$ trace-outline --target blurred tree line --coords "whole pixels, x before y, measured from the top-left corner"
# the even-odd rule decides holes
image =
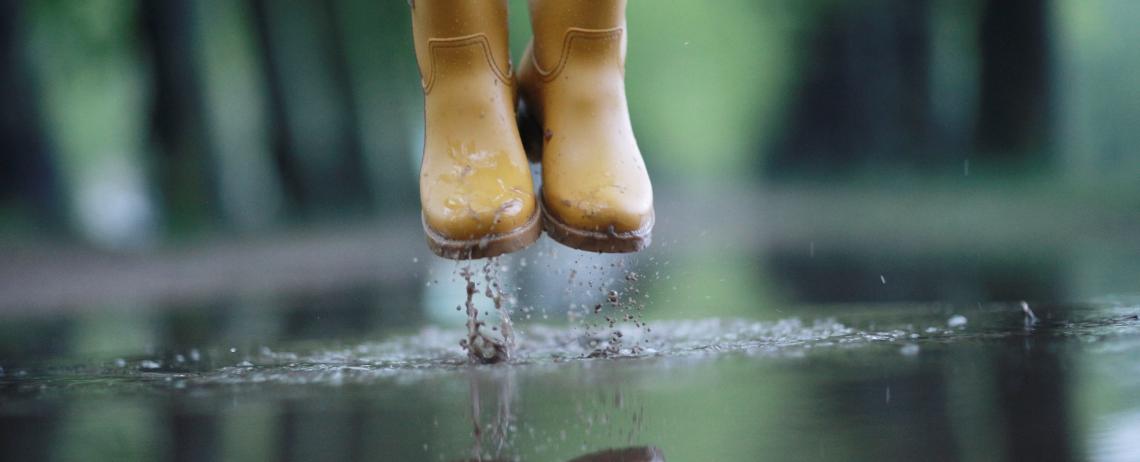
[[[380,208],[412,208],[416,203],[414,167],[418,90],[414,57],[410,51],[406,3],[353,0],[231,2],[222,0],[120,1],[2,1],[3,91],[10,93],[0,136],[6,146],[2,174],[4,204],[57,231],[76,228],[103,244],[130,246],[158,234],[175,237],[216,228],[257,229],[270,224],[360,214]]]
[[[0,147],[0,228],[14,232],[76,235],[114,248],[220,230],[250,231],[283,224],[416,211],[416,174],[422,131],[422,111],[406,0],[167,0],[0,0]],[[855,178],[885,171],[908,176],[941,177],[986,172],[999,181],[1030,176],[1089,182],[1134,182],[1140,162],[1132,151],[1140,136],[1133,128],[1140,112],[1140,88],[1131,79],[1140,69],[1135,20],[1140,18],[1140,3],[1124,0],[1007,0],[751,1],[634,0],[629,7],[630,47],[627,82],[636,130],[660,190],[724,181],[753,182],[793,178]],[[525,1],[512,0],[512,46],[517,58],[529,37]]]
[[[1049,124],[1053,95],[1050,84],[1047,2],[1039,0],[996,0],[981,2],[845,2],[819,10],[807,49],[810,62],[799,77],[801,83],[789,112],[788,129],[783,133],[768,164],[775,175],[815,170],[839,172],[870,164],[895,164],[931,171],[937,162],[946,165],[969,154],[981,159],[1027,164],[1049,162]],[[943,79],[973,79],[968,86]],[[939,67],[958,69],[938,75]],[[973,108],[947,108],[968,103]]]

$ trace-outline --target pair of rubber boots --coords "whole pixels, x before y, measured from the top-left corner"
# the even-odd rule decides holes
[[[420,182],[423,223],[430,249],[444,258],[465,259],[489,257],[518,250],[536,241],[544,228],[554,240],[577,249],[600,252],[634,252],[648,246],[654,219],[651,183],[631,128],[624,88],[624,65],[626,45],[625,0],[530,0],[533,35],[516,77],[509,60],[506,0],[412,0],[413,31],[425,98],[425,140]],[[541,159],[542,187],[536,195],[530,172],[524,138],[533,159]]]

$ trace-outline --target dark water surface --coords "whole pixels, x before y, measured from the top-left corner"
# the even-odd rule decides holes
[[[590,347],[581,324],[529,324],[524,330],[513,364],[469,367],[455,341],[463,336],[462,328],[425,327],[407,332],[381,333],[372,341],[292,341],[269,346],[219,345],[167,349],[134,356],[101,358],[43,355],[37,359],[6,363],[0,381],[0,438],[7,460],[92,459],[279,459],[460,460],[471,459],[566,460],[607,449],[634,448],[624,453],[602,453],[589,460],[804,460],[903,459],[1138,460],[1140,451],[1140,302],[1120,297],[1082,304],[1034,305],[1035,323],[1014,303],[966,306],[898,304],[828,305],[790,309],[795,315],[768,321],[709,319],[658,321],[646,331],[629,324],[619,326],[628,340],[644,345],[644,351],[615,358],[588,358]]]

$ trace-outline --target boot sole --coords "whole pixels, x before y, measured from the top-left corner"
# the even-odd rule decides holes
[[[540,200],[542,206],[543,226],[548,236],[554,240],[566,246],[580,250],[601,253],[631,253],[641,251],[649,246],[651,242],[651,232],[655,222],[655,214],[651,213],[649,223],[639,230],[619,233],[614,231],[612,227],[606,232],[579,229],[565,224],[550,212],[544,205],[544,200]]]
[[[536,211],[529,220],[521,226],[508,232],[488,235],[478,239],[462,240],[452,239],[444,236],[431,228],[427,223],[425,218],[421,213],[421,219],[429,247],[434,254],[441,257],[456,260],[466,260],[493,257],[523,249],[537,241],[541,234],[542,228],[539,222],[540,212]]]

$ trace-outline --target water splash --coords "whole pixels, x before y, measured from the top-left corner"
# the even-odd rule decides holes
[[[659,322],[651,332],[633,323],[614,324],[613,328],[627,343],[643,345],[640,349],[625,348],[601,357],[595,352],[606,334],[595,331],[584,332],[576,326],[529,325],[524,334],[518,334],[509,367],[540,367],[570,361],[599,361],[656,358],[739,351],[762,351],[773,354],[792,353],[797,349],[893,339],[890,334],[870,334],[852,329],[831,319],[818,320],[811,323],[792,318],[773,322],[757,322],[715,319]],[[454,347],[454,338],[464,335],[462,330],[428,327],[413,335],[337,349],[323,349],[306,352],[263,351],[249,359],[254,366],[227,366],[194,378],[197,383],[231,384],[263,383],[340,385],[390,379],[409,380],[441,373],[452,373],[467,367],[466,353]]]
[[[890,313],[876,313],[872,321],[790,318],[774,321],[715,319],[655,321],[651,331],[634,322],[613,323],[612,330],[583,330],[580,325],[530,324],[514,338],[510,360],[491,366],[491,370],[539,371],[570,362],[586,365],[698,358],[732,353],[792,358],[838,348],[847,349],[881,345],[904,357],[918,357],[956,343],[987,342],[1012,337],[1073,340],[1086,351],[1111,354],[1118,348],[1132,348],[1129,339],[1140,331],[1139,306],[1104,307],[1080,312],[1079,316],[1049,319],[1039,312],[1039,323],[1032,329],[1024,329],[1019,305],[972,312],[969,325],[947,328],[944,315],[932,312],[920,317],[903,316],[892,320]],[[208,388],[214,385],[254,385],[265,384],[335,386],[384,382],[411,384],[422,379],[452,375],[472,369],[465,351],[454,342],[468,333],[465,328],[426,327],[413,334],[393,336],[380,341],[351,344],[287,345],[229,354],[228,347],[206,347],[134,358],[116,358],[97,364],[4,369],[0,381],[16,396],[80,390],[113,393],[135,393],[155,388]],[[599,345],[616,332],[627,345],[640,345],[639,349],[623,348],[606,357],[595,354]]]
[[[498,332],[498,336],[489,335],[482,329],[487,323],[479,319],[479,310],[474,301],[474,297],[479,293],[475,277],[469,264],[460,270],[460,274],[466,283],[466,295],[465,306],[467,315],[466,328],[466,338],[460,341],[460,346],[467,351],[469,360],[473,363],[492,364],[509,360],[515,343],[515,338],[509,309],[504,306],[503,290],[498,276],[499,262],[498,257],[488,258],[482,269],[485,289],[483,295],[492,302],[501,323],[491,329]]]

